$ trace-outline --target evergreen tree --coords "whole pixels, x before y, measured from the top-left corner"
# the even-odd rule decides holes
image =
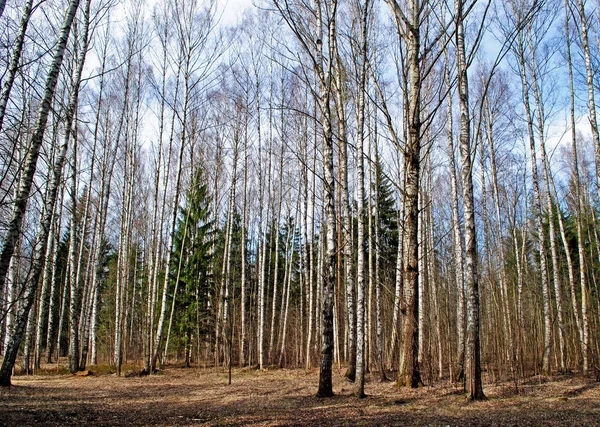
[[[186,365],[189,365],[193,338],[196,333],[198,339],[203,336],[212,336],[214,324],[214,317],[211,312],[215,302],[211,302],[215,294],[214,283],[211,277],[211,247],[215,232],[213,231],[210,208],[211,200],[202,170],[198,169],[193,178],[185,198],[184,205],[180,210],[174,244],[174,251],[172,258],[174,267],[171,274],[170,285],[176,301],[174,315],[175,337],[185,353]]]

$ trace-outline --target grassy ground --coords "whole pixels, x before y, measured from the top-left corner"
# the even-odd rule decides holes
[[[390,382],[368,381],[366,387],[367,399],[357,399],[352,396],[352,385],[343,376],[343,371],[334,370],[334,398],[316,399],[318,371],[290,370],[234,370],[232,385],[227,385],[227,374],[201,369],[169,368],[160,374],[147,377],[117,377],[97,368],[93,376],[73,376],[64,373],[13,377],[13,388],[0,390],[0,425],[226,425],[231,426],[258,425],[267,426],[426,425],[460,426],[471,425],[600,425],[600,383],[578,376],[536,377],[520,384],[520,391],[516,393],[514,383],[485,385],[487,401],[470,403],[458,387],[444,383],[414,390],[398,389]]]

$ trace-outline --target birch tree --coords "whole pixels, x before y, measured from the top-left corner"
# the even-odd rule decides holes
[[[472,154],[470,112],[469,108],[468,67],[464,36],[464,1],[456,0],[455,5],[456,44],[456,49],[458,80],[458,92],[460,112],[460,136],[459,134],[462,173],[463,197],[463,205],[465,221],[465,282],[467,309],[466,380],[466,390],[470,398],[476,400],[484,399],[481,376],[481,368],[479,314],[479,286],[477,270],[477,239],[475,225],[475,218],[472,171]]]
[[[15,201],[8,231],[3,241],[0,257],[0,294],[3,289],[9,265],[14,252],[16,242],[21,232],[28,198],[30,194],[52,101],[60,72],[72,24],[79,5],[79,0],[71,0],[67,7],[61,28],[53,54],[53,59],[47,75],[43,97],[38,112],[38,116],[25,162],[23,174],[19,183],[18,195]],[[29,312],[34,301],[41,272],[45,261],[46,249],[53,208],[53,200],[48,200],[43,226],[38,238],[37,257],[35,262],[37,277],[33,275],[32,280],[27,286],[23,304],[18,313],[13,334],[5,351],[5,355],[0,374],[0,386],[10,386],[12,371],[25,329]],[[60,174],[55,174],[54,180],[58,181]]]

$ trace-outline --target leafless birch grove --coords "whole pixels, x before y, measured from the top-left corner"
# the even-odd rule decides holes
[[[345,374],[355,397],[369,396],[369,379],[412,388],[447,381],[460,385],[471,400],[485,399],[486,383],[511,380],[517,389],[529,376],[565,373],[600,376],[600,141],[596,108],[600,78],[600,16],[597,2],[580,0],[259,0],[236,12],[218,0],[0,0],[0,200],[0,386],[10,386],[12,375],[39,373],[51,366],[64,366],[72,373],[102,364],[120,376],[133,369],[152,376],[168,365],[203,366],[232,373],[231,367],[319,369],[318,397],[333,397],[332,375]]]

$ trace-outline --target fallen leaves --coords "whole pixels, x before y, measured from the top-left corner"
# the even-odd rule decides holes
[[[352,386],[340,372],[334,372],[334,398],[317,400],[318,371],[282,369],[265,371],[234,369],[233,382],[230,386],[222,372],[200,369],[171,368],[164,371],[164,375],[129,378],[81,372],[78,381],[72,381],[73,376],[53,375],[14,378],[15,387],[0,391],[0,424],[21,425],[40,423],[47,425],[223,425],[302,426],[325,425],[337,426],[352,425],[600,425],[600,384],[585,378],[568,376],[522,381],[517,390],[512,383],[486,384],[485,389],[488,401],[471,402],[466,399],[461,389],[451,384],[440,382],[428,387],[411,390],[376,381],[367,382],[367,399],[357,399],[352,394]]]

